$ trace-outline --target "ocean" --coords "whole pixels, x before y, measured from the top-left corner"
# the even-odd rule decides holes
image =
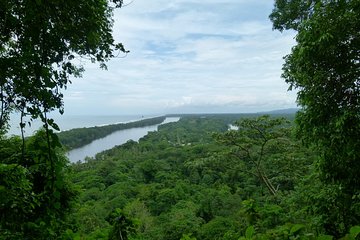
[[[119,123],[123,123],[159,116],[157,115],[110,115],[106,116],[102,115],[56,115],[52,117],[59,127],[61,131],[65,131],[70,129],[87,127],[100,126]],[[20,120],[20,116],[16,115],[12,115],[10,121],[10,128],[7,135],[21,135],[21,132],[19,124]],[[40,120],[33,120],[30,125],[32,126],[26,125],[25,130],[25,136],[30,136],[36,131],[41,128],[43,124]]]

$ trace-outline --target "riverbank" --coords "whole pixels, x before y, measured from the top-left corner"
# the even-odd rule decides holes
[[[150,132],[157,131],[159,125],[166,124],[166,123],[175,122],[179,121],[180,117],[166,117],[162,123],[153,125],[141,127],[136,127],[125,129],[120,130],[112,133],[103,138],[97,139],[86,145],[69,151],[67,155],[70,161],[70,162],[74,163],[79,161],[82,162],[87,157],[95,157],[96,154],[105,150],[111,149],[117,145],[122,145],[130,140],[135,141],[139,141],[139,139],[145,136]]]
[[[150,126],[162,123],[166,118],[164,115],[159,117],[150,118],[132,122],[113,124],[85,128],[77,128],[66,131],[64,131],[57,133],[61,143],[62,143],[68,151],[74,149],[79,148],[88,144],[97,139],[103,138],[112,133],[121,130]]]

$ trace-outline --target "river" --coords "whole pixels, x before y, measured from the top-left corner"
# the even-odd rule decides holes
[[[101,115],[61,115],[54,113],[49,116],[54,119],[56,123],[60,126],[62,132],[70,129],[87,127],[100,126],[118,123],[125,123],[151,118],[158,116],[159,115],[115,115],[113,116],[109,115],[105,116]],[[19,124],[20,118],[19,114],[12,114],[10,120],[10,126],[11,126],[7,135],[21,135]],[[38,119],[31,121],[31,126],[26,125],[25,130],[25,136],[30,136],[36,131],[43,126],[43,123]],[[29,117],[24,120],[29,120]]]
[[[80,148],[74,149],[68,152],[68,157],[71,163],[72,162],[84,161],[85,157],[94,157],[98,153],[105,150],[113,148],[114,146],[123,144],[130,140],[137,141],[141,138],[148,134],[148,132],[157,131],[159,125],[179,121],[180,117],[168,117],[160,124],[150,126],[138,128],[134,128],[122,130],[117,131],[103,138],[95,140],[89,144],[84,146]]]

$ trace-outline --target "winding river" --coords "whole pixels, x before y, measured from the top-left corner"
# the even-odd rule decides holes
[[[138,128],[134,128],[122,130],[117,131],[103,138],[95,140],[89,144],[84,146],[80,148],[74,149],[68,152],[68,157],[70,161],[74,163],[80,161],[84,161],[85,157],[94,157],[98,153],[105,150],[110,149],[117,145],[120,145],[125,143],[129,140],[137,141],[141,138],[148,134],[148,132],[157,131],[159,125],[179,121],[180,117],[168,117],[160,124],[150,126]]]

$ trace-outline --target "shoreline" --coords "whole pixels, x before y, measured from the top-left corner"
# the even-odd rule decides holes
[[[78,128],[74,128],[70,130],[59,132],[57,134],[62,144],[69,150],[82,147],[88,144],[97,139],[103,138],[110,134],[119,130],[141,127],[149,126],[153,125],[160,124],[166,119],[166,116],[159,117],[155,117],[124,123],[115,124],[111,124],[103,126],[86,127]]]
[[[161,115],[57,115],[55,116],[51,116],[55,123],[60,127],[60,131],[53,130],[57,133],[72,130],[70,129],[80,128],[101,127],[109,125],[118,124],[124,124],[143,120],[156,117],[163,116]],[[8,136],[21,136],[21,133],[19,123],[20,118],[15,114],[11,116],[9,123],[10,126],[8,132],[5,134]],[[44,125],[39,119],[34,119],[36,120],[30,121],[31,125],[26,123],[25,132],[25,137],[31,136],[39,129]],[[28,121],[30,120],[26,119]]]

